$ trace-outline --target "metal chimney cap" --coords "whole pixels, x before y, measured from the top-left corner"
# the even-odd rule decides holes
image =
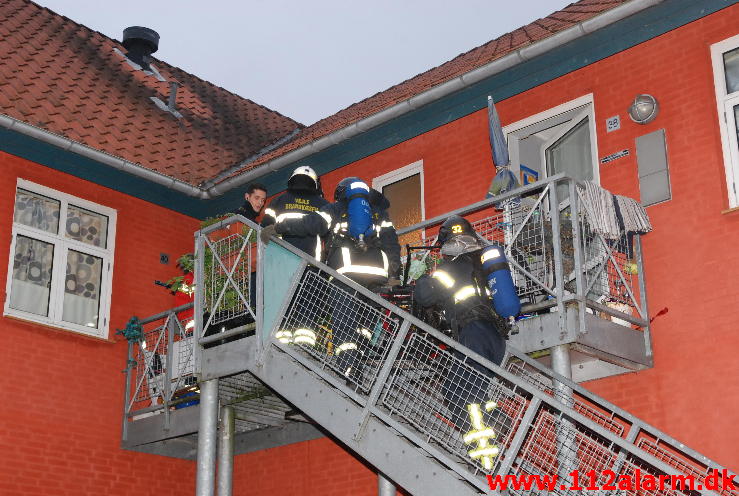
[[[140,43],[148,46],[150,54],[157,51],[160,37],[158,33],[152,29],[140,26],[131,26],[123,30],[123,38],[122,43],[125,48],[130,50],[132,46]]]

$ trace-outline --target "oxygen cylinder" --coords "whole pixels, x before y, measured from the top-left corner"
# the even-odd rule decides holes
[[[346,190],[346,199],[348,203],[347,214],[348,212],[348,228],[351,236],[363,243],[364,237],[372,234],[373,227],[371,207],[369,201],[369,187],[363,182],[359,181],[355,181],[348,186]]]
[[[493,306],[497,314],[506,319],[510,319],[518,315],[521,309],[521,304],[516,292],[516,290],[506,257],[503,248],[499,245],[494,244],[488,246],[482,250],[481,255],[482,269],[492,296]]]

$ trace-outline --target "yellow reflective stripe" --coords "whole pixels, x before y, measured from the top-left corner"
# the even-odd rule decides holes
[[[380,225],[381,228],[384,228],[393,227],[393,223],[389,221],[382,221]]]
[[[316,238],[315,259],[320,261],[321,260],[322,252],[322,246],[321,239],[319,235],[317,235]]]
[[[455,280],[446,272],[442,270],[437,270],[432,273],[432,277],[437,279],[447,288],[451,288],[455,285]]]
[[[384,277],[388,277],[389,263],[387,256],[382,250],[381,254],[383,261],[383,268],[365,265],[353,265],[351,259],[351,254],[349,248],[345,247],[341,247],[343,266],[337,269],[337,272],[341,274],[350,273],[354,273],[372,275],[376,275]]]
[[[466,434],[463,439],[466,444],[469,444],[480,439],[485,438],[492,438],[496,437],[496,433],[492,428],[488,428],[488,429],[472,431]]]
[[[350,190],[352,189],[359,188],[369,191],[369,187],[363,182],[354,182],[350,184],[349,188]]]
[[[497,249],[489,249],[482,254],[481,259],[482,263],[484,263],[492,258],[497,258],[501,256],[500,251]]]
[[[301,337],[295,337],[293,341],[296,344],[302,344],[311,346],[315,346],[316,342],[317,341],[313,338],[307,337],[308,336],[305,336]]]
[[[300,328],[295,330],[294,335],[295,337],[302,336],[306,336],[311,337],[314,339],[316,338],[316,334],[313,330],[304,328]]]
[[[264,214],[267,215],[272,216],[270,217],[276,218],[277,214],[276,213],[273,209],[269,208],[267,208],[264,210]]]
[[[366,338],[366,339],[371,340],[373,336],[373,333],[367,329],[365,328],[360,328],[362,329],[357,329],[357,332]]]
[[[471,285],[467,285],[455,292],[454,297],[455,303],[465,300],[468,298],[477,294],[476,289]]]
[[[297,219],[302,218],[306,215],[305,213],[293,212],[284,212],[286,213],[279,214],[276,218],[276,222],[279,223],[285,220],[290,219]]]
[[[342,256],[342,260],[343,264],[342,264],[344,267],[351,266],[351,256],[350,251],[348,247],[343,247],[341,248]]]
[[[355,350],[358,348],[356,343],[350,342],[346,342],[336,347],[335,351],[335,355],[338,355],[344,351]]]
[[[348,273],[355,273],[388,277],[388,270],[382,268],[369,266],[357,265],[350,265],[337,269],[337,272],[341,274]]]
[[[298,329],[295,333],[293,341],[296,344],[304,344],[312,346],[315,346],[316,342],[316,337],[314,332],[306,329]],[[298,334],[302,331],[306,332],[302,334]]]
[[[496,435],[493,429],[483,423],[482,412],[479,404],[472,403],[466,406],[470,417],[471,424],[473,429],[462,438],[466,444],[477,443],[477,448],[467,452],[472,459],[479,459],[483,467],[488,470],[492,469],[493,465],[493,458],[499,454],[499,447],[494,445],[488,444]],[[495,407],[492,401],[485,404],[486,410],[488,406],[493,405],[491,409]]]
[[[499,453],[499,448],[496,446],[491,446],[474,450],[470,450],[468,453],[471,458],[482,458],[483,464],[486,469],[492,469],[492,462],[488,457],[496,457]]]
[[[337,223],[334,227],[334,232],[337,233],[342,229],[347,229],[348,227],[348,223],[346,222],[339,222],[341,223]]]
[[[279,340],[279,341],[283,343],[288,344],[293,341],[292,340],[292,332],[288,330],[281,330],[275,333],[275,338]]]

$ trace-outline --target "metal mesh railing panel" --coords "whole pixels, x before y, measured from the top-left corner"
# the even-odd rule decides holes
[[[250,296],[253,281],[251,275],[256,256],[256,247],[252,241],[255,237],[254,230],[243,224],[236,223],[216,231],[209,233],[204,248],[204,276],[203,309],[210,314],[210,326],[250,313],[253,317],[254,309],[250,307],[250,301],[255,300]]]
[[[194,352],[194,342],[192,336],[192,326],[188,326],[191,318],[182,319],[178,328],[175,314],[170,314],[164,318],[145,325],[142,340],[133,347],[132,393],[129,402],[132,410],[153,406],[171,401],[174,396],[182,390],[191,387],[195,382],[193,374]],[[171,367],[168,362],[168,348],[172,348]],[[174,326],[171,341],[168,326]],[[170,380],[168,397],[166,382],[168,375]]]
[[[576,393],[568,395],[553,386],[552,378],[544,375],[521,361],[511,357],[505,369],[539,390],[557,399],[559,401],[571,405],[573,409],[582,415],[612,432],[620,437],[623,437],[626,429],[626,423],[615,418],[613,412],[606,411],[590,403],[588,399],[581,396]]]
[[[582,494],[582,491],[570,490],[569,474],[576,470],[581,474],[593,470],[599,473],[614,466],[617,459],[617,452],[611,444],[593,433],[588,429],[547,407],[540,409],[536,416],[511,473],[517,476],[525,474],[553,477],[557,476],[558,482],[551,492],[555,494],[564,495]],[[513,489],[511,494],[531,494],[527,491]]]
[[[510,207],[510,211],[506,213],[507,218],[506,237],[506,252],[510,259],[513,276],[520,297],[528,297],[529,302],[533,303],[538,299],[546,298],[546,289],[551,290],[554,286],[554,253],[552,244],[551,223],[547,221],[545,206],[548,197],[544,196],[537,201],[530,199],[524,199],[518,207]]]
[[[162,396],[164,391],[165,370],[168,340],[166,320],[161,320],[144,327],[143,340],[134,346],[134,354],[133,359],[135,363],[133,371],[133,381],[134,387],[132,400],[136,403],[152,400],[152,404],[156,404],[156,398]]]
[[[481,429],[467,409],[470,403],[479,404],[481,424],[497,433],[485,442],[497,446],[500,453],[504,451],[521,419],[527,400],[515,386],[502,380],[470,358],[443,348],[432,336],[417,328],[412,328],[410,336],[403,345],[394,369],[383,390],[380,401],[381,408],[411,426],[428,442],[441,447],[467,465],[473,471],[491,473],[494,466],[484,467],[479,460],[470,458],[468,451],[476,449],[476,442],[465,443],[464,434]],[[490,463],[496,463],[499,456],[490,458]],[[490,405],[489,412],[485,405]]]
[[[318,362],[321,367],[329,370],[343,378],[354,389],[368,392],[376,380],[379,368],[389,349],[389,344],[398,331],[398,317],[362,295],[318,269],[305,271],[291,303],[275,334],[276,339],[291,344]]]
[[[696,483],[705,485],[707,476],[710,468],[693,461],[686,457],[679,454],[669,447],[661,446],[656,442],[649,439],[640,439],[636,444],[640,448],[649,454],[684,474],[692,476]],[[728,496],[735,496],[739,494],[739,490],[733,490],[726,488],[720,488],[715,490],[717,494]]]

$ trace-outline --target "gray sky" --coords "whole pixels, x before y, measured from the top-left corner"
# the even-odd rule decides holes
[[[119,41],[124,27],[142,25],[156,30],[161,36],[159,50],[155,56],[239,95],[282,113],[305,124],[310,124],[354,103],[438,65],[503,34],[560,9],[571,2],[566,0],[380,0],[364,1],[316,0],[310,1],[288,0],[126,0],[117,2],[94,0],[34,0],[40,4]]]

